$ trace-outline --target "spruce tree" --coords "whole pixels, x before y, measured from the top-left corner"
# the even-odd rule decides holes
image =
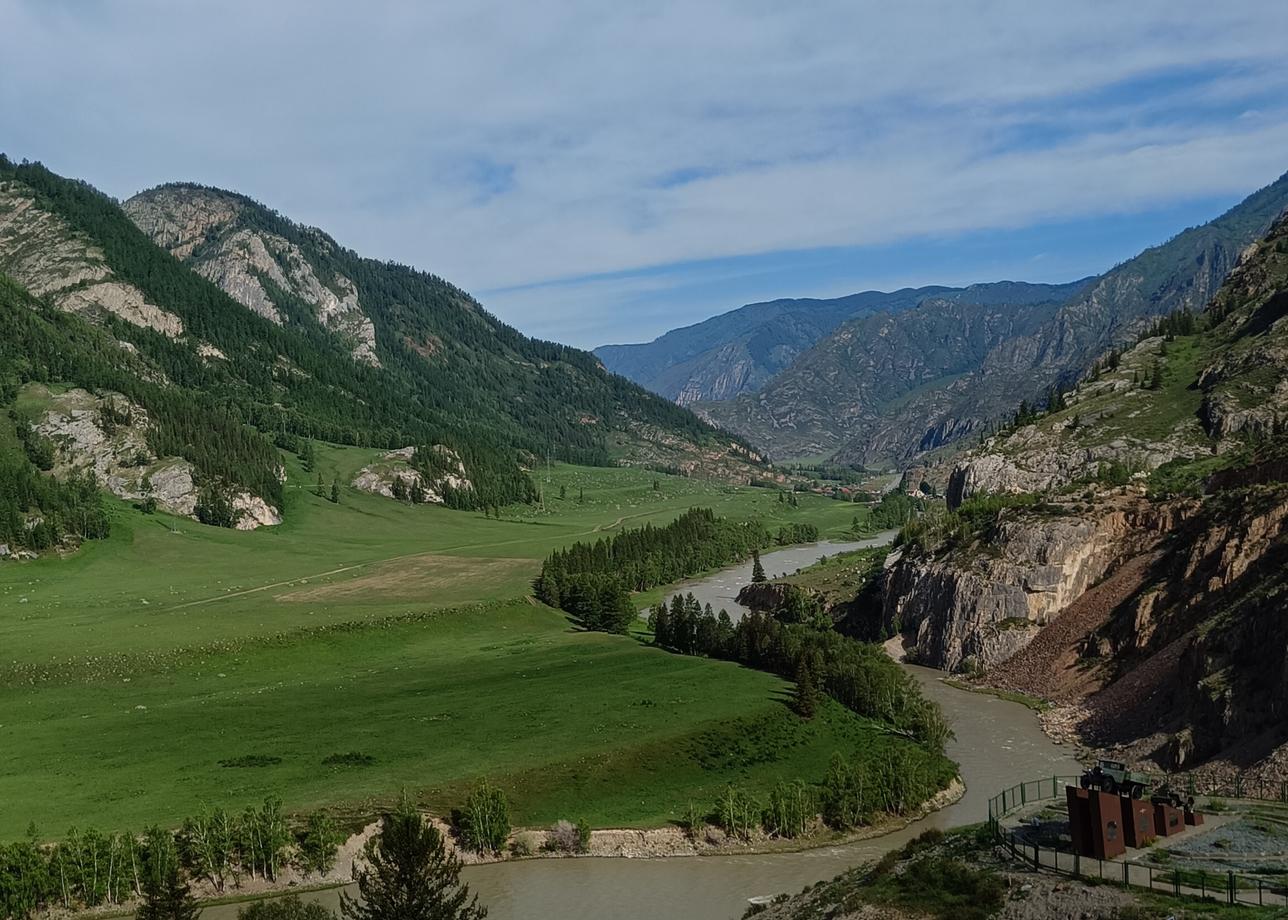
[[[136,913],[137,920],[196,920],[199,914],[199,910],[187,883],[180,878],[178,864],[171,864],[162,878],[148,877],[145,882],[142,901]]]
[[[333,481],[331,488],[329,500],[335,504],[339,504],[339,496],[338,481]]]
[[[360,899],[341,894],[341,916],[347,920],[484,920],[486,913],[459,878],[462,865],[459,859],[446,851],[441,833],[423,820],[409,804],[404,803],[396,812],[383,818],[380,832],[367,843],[364,849],[365,865],[355,871]]]
[[[818,702],[818,693],[814,674],[814,670],[809,658],[804,658],[798,670],[797,683],[793,702],[796,713],[804,719],[809,720],[815,716]]]
[[[758,584],[766,581],[767,577],[761,561],[759,551],[753,550],[752,582]]]

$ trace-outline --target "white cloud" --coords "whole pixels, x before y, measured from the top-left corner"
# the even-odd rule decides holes
[[[0,0],[6,52],[0,60],[0,145],[123,195],[159,181],[184,178],[237,188],[366,252],[423,266],[474,290],[508,288],[497,309],[522,325],[563,330],[574,338],[624,325],[583,298],[564,305],[559,288],[526,285],[679,262],[821,246],[851,246],[1149,207],[1178,199],[1248,191],[1288,168],[1288,70],[1282,50],[1288,3],[1191,0],[1075,3],[675,2],[644,4],[478,2],[470,4],[128,0],[108,4]],[[580,286],[610,294],[620,278]],[[1013,135],[1028,131],[1043,141],[1017,144]],[[540,309],[543,323],[523,322]]]

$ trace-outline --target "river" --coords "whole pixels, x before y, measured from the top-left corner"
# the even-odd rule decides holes
[[[899,831],[870,840],[791,853],[649,859],[596,858],[523,860],[466,868],[462,877],[489,908],[489,920],[594,920],[668,917],[680,920],[732,920],[741,916],[750,896],[794,892],[897,847],[928,828],[946,828],[982,821],[986,816],[986,801],[1000,789],[1023,779],[1081,772],[1070,750],[1054,744],[1041,732],[1034,714],[1022,705],[946,686],[940,672],[906,665],[930,697],[939,702],[956,734],[946,753],[958,763],[968,791],[961,800]],[[735,617],[744,612],[733,599],[740,586],[750,581],[750,565],[739,565],[677,587],[675,593],[693,592],[702,602],[725,608]],[[768,573],[790,572],[826,555],[888,541],[889,534],[854,543],[823,543],[766,553],[761,559]],[[236,920],[235,906],[219,906],[203,910],[202,920]],[[306,896],[337,910],[338,891],[325,891]]]

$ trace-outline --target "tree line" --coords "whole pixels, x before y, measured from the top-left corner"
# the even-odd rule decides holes
[[[693,508],[666,525],[656,527],[650,524],[590,543],[579,542],[550,554],[534,584],[535,596],[544,603],[567,611],[589,629],[623,633],[636,614],[629,594],[676,581],[710,570],[745,560],[755,551],[777,544],[781,545],[818,540],[818,529],[812,524],[790,524],[771,532],[761,520],[736,522],[716,516],[712,509]]]
[[[177,832],[153,826],[141,834],[70,829],[64,838],[52,844],[43,844],[33,824],[24,840],[0,846],[0,919],[24,920],[37,911],[55,907],[67,910],[117,905],[142,898],[150,887],[161,886],[171,874],[183,870],[190,878],[207,880],[216,891],[223,892],[231,879],[237,885],[244,876],[274,880],[289,861],[308,874],[324,874],[332,868],[343,836],[326,813],[312,813],[301,827],[292,827],[282,810],[281,800],[270,797],[260,807],[248,807],[239,815],[220,808],[205,808],[185,820]]]

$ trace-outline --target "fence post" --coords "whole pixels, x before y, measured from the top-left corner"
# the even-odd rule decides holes
[[[1174,896],[1180,896],[1180,880],[1179,869],[1174,869]]]
[[[1124,860],[1123,865],[1123,882],[1125,886],[1130,886],[1129,868],[1130,864]]]
[[[1020,784],[1020,795],[1021,805],[1027,805],[1026,796],[1026,785],[1023,781]]]
[[[1074,856],[1074,864],[1073,873],[1074,877],[1080,877],[1080,852],[1075,851]]]
[[[1040,850],[1039,845],[1035,843],[1034,846],[1034,869],[1040,869]]]
[[[1228,873],[1229,893],[1229,903],[1232,905],[1236,903],[1237,899],[1237,892],[1235,875],[1232,870]]]
[[[1056,776],[1052,776],[1052,798],[1058,798],[1058,780]]]

